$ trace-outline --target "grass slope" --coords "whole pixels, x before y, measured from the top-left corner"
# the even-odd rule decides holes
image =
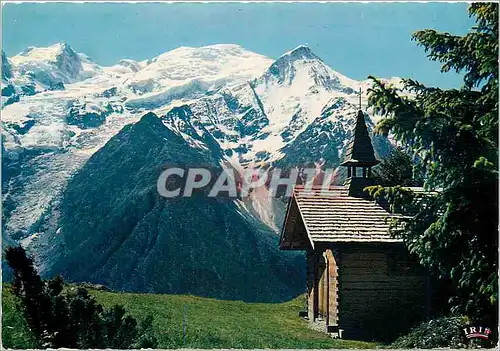
[[[284,348],[373,348],[376,344],[357,341],[336,340],[308,328],[306,321],[298,317],[298,313],[305,305],[302,297],[283,303],[248,303],[237,301],[226,301],[192,296],[174,295],[120,293],[90,290],[100,303],[107,307],[117,304],[123,304],[128,312],[139,320],[150,314],[154,315],[154,329],[159,342],[159,348]],[[21,313],[16,309],[14,297],[4,285],[2,302],[3,310],[2,339],[4,348],[28,348],[36,346],[25,323]],[[183,340],[183,310],[186,310],[186,345]]]
[[[3,347],[21,349],[36,348],[37,346],[21,312],[17,309],[15,297],[10,291],[8,285],[4,285],[2,291],[2,335],[1,339]]]

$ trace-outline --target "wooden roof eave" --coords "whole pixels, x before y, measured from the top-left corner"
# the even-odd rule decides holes
[[[288,223],[290,210],[292,206],[292,201],[289,201],[287,205],[284,222],[281,230],[279,246],[281,249],[284,242],[285,235],[286,229],[286,224]]]
[[[298,212],[300,216],[300,220],[301,220],[306,230],[306,232],[308,236],[309,244],[310,244],[312,249],[314,249],[314,243],[311,236],[301,212],[297,199],[295,198],[295,194],[293,194],[288,204],[285,216],[285,219],[284,224],[281,231],[279,247],[283,250],[294,249],[299,249],[297,248],[293,248],[293,244],[291,247],[282,246],[286,243],[285,242],[286,224],[288,223],[290,215],[291,209],[294,203],[297,208]]]
[[[319,237],[321,236],[316,235],[314,239],[318,242],[339,243],[368,243],[366,244],[375,243],[401,243],[405,242],[401,239],[395,238],[354,238],[350,237],[342,238],[335,238],[333,239],[329,236]]]
[[[300,217],[303,223],[307,233],[310,244],[313,250],[315,249],[314,241],[313,240],[310,232],[306,222],[302,214],[302,211],[300,207],[299,203],[296,199],[294,194],[292,198],[296,203]]]

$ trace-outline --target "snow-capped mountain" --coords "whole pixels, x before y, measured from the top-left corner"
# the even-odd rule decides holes
[[[249,51],[237,45],[222,44],[197,48],[181,47],[145,61],[122,60],[112,67],[101,67],[84,54],[76,53],[69,45],[62,43],[46,48],[31,48],[9,59],[2,54],[2,123],[4,232],[12,238],[27,243],[43,233],[42,222],[58,216],[54,211],[68,180],[89,158],[126,125],[137,122],[145,113],[152,111],[162,119],[164,125],[195,148],[221,149],[220,163],[229,163],[238,168],[256,164],[296,166],[310,164],[322,157],[335,167],[338,163],[358,106],[360,87],[365,101],[369,82],[352,80],[331,69],[306,46],[300,46],[275,60]],[[267,216],[264,212],[275,211],[275,204],[254,206],[251,202],[240,204],[276,229],[277,216]],[[385,153],[389,145],[385,139],[375,142],[377,152]],[[369,125],[374,125],[368,116]]]
[[[211,90],[224,85],[237,84],[253,78],[262,72],[272,61],[267,57],[250,52],[237,45],[214,45],[200,48],[182,47],[160,55],[144,62],[137,63],[137,72],[123,82],[126,86],[142,98],[129,101],[129,105],[142,106],[151,104],[162,106],[175,99],[175,95],[183,95]],[[169,89],[168,95],[165,88]]]
[[[17,102],[22,95],[34,95],[40,92],[48,90],[64,90],[65,84],[69,84],[84,80],[100,73],[101,67],[92,62],[88,57],[82,54],[77,54],[67,43],[59,43],[52,46],[44,48],[29,47],[24,51],[8,59],[2,51],[2,85],[4,86],[2,90],[2,104],[5,105]]]

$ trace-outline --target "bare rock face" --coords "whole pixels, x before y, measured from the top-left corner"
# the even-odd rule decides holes
[[[1,50],[2,70],[2,80],[6,80],[12,77],[11,66],[11,65],[3,50]]]
[[[61,46],[60,53],[56,57],[56,62],[55,60],[56,67],[68,77],[76,79],[82,70],[82,64],[80,58],[74,50],[66,43],[62,43]],[[65,83],[69,83],[67,80]]]

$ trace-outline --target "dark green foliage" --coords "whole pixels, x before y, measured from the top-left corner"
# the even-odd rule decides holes
[[[142,321],[140,325],[140,337],[137,343],[137,347],[142,348],[156,348],[158,344],[158,341],[154,333],[153,324],[153,316],[149,313]]]
[[[466,340],[463,333],[462,328],[467,325],[467,319],[463,317],[453,317],[449,318],[441,318],[422,323],[421,325],[415,328],[408,334],[399,338],[394,343],[390,344],[392,348],[439,348],[443,347],[460,348],[466,347]]]
[[[50,330],[52,326],[52,322],[50,317],[51,313],[51,301],[50,297],[47,293],[45,284],[37,273],[34,268],[32,259],[28,257],[22,247],[10,247],[6,250],[5,255],[6,261],[12,269],[14,278],[12,286],[12,290],[16,296],[22,296],[22,302],[24,314],[28,325],[40,341],[45,331]]]
[[[381,160],[381,163],[373,168],[373,177],[376,184],[384,186],[393,186],[397,185],[406,186],[422,186],[422,181],[415,163],[412,159],[410,155],[405,152],[401,147],[396,147],[388,156]]]
[[[145,345],[149,347],[156,347],[157,343],[155,338],[151,334],[152,317],[146,317],[139,331],[135,318],[127,314],[123,306],[115,305],[108,309],[104,309],[83,287],[71,288],[65,293],[64,281],[60,276],[48,281],[43,281],[38,275],[33,265],[32,259],[27,256],[23,248],[19,246],[6,248],[6,259],[13,271],[14,279],[11,291],[16,295],[27,324],[38,344],[42,347],[58,348],[62,347],[77,348],[109,348],[122,349]]]
[[[126,348],[128,345],[132,345],[137,336],[138,333],[136,320],[130,316],[126,316],[126,312],[123,306],[114,305],[111,309],[102,313],[102,317],[103,333],[108,341],[108,346],[113,348],[120,349]]]
[[[475,3],[470,6],[470,15],[476,18],[477,25],[462,37],[430,30],[419,31],[412,36],[426,51],[430,59],[443,63],[442,71],[454,70],[465,74],[464,85],[461,89],[443,89],[425,86],[413,80],[405,80],[404,91],[385,85],[374,78],[375,85],[370,94],[370,104],[385,117],[378,126],[378,131],[386,133],[391,129],[396,140],[410,147],[419,160],[425,172],[427,190],[438,189],[433,195],[417,195],[397,187],[384,189],[377,187],[370,189],[374,196],[386,195],[398,209],[409,216],[395,233],[403,238],[411,252],[417,254],[421,263],[436,270],[443,277],[452,279],[456,288],[456,293],[452,300],[452,312],[468,315],[472,321],[493,327],[497,325],[498,297],[497,264],[498,231],[498,3]],[[414,93],[410,96],[404,94],[408,91]]]

